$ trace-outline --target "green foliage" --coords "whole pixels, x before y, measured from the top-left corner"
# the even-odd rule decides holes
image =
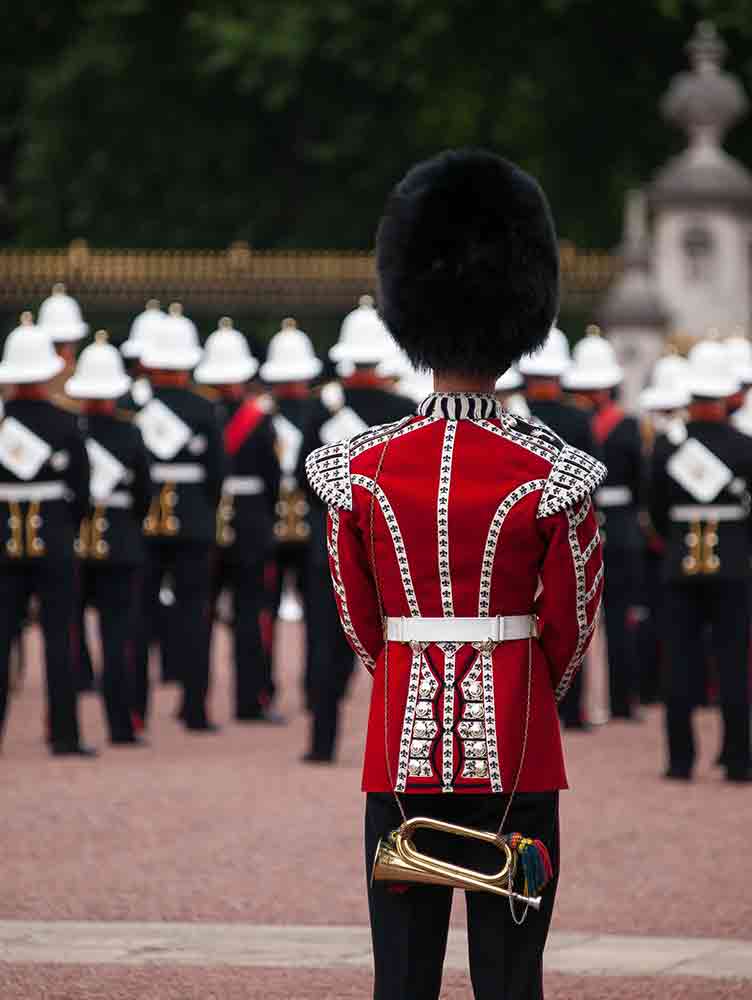
[[[0,238],[25,245],[60,245],[82,234],[95,245],[222,247],[241,237],[260,247],[368,248],[386,192],[412,162],[447,146],[485,145],[515,159],[537,174],[551,197],[561,234],[583,245],[612,245],[618,238],[624,188],[641,183],[683,142],[660,118],[657,105],[671,75],[686,65],[683,47],[698,17],[713,16],[729,43],[729,69],[752,83],[752,27],[748,0],[645,0],[611,4],[589,0],[497,0],[326,0],[69,0],[64,4],[31,0],[13,5],[0,46]],[[729,150],[752,163],[752,132],[741,127],[730,137]]]

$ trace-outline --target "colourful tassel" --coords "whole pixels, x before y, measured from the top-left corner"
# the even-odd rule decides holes
[[[511,850],[517,854],[518,863],[521,868],[524,880],[523,891],[525,895],[537,896],[545,885],[553,878],[553,870],[549,854],[546,847],[540,840],[525,838],[519,833],[511,833],[504,838]]]

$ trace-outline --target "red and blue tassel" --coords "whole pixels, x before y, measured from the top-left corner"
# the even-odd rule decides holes
[[[505,836],[505,841],[512,851],[516,853],[518,863],[523,875],[524,881],[523,894],[530,896],[537,896],[553,876],[553,869],[547,848],[541,840],[525,838],[520,833],[513,833]]]

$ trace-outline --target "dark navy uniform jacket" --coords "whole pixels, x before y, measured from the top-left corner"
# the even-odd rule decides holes
[[[0,459],[0,558],[3,562],[45,559],[63,561],[73,559],[75,538],[81,519],[87,514],[89,491],[89,462],[76,416],[45,400],[18,399],[7,402],[1,427],[7,423],[8,437],[2,438],[8,451],[8,466]],[[34,455],[45,457],[29,476],[28,471],[37,464]],[[21,464],[18,472],[11,471],[18,460]]]

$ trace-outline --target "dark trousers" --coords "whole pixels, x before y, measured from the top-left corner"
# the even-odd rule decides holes
[[[617,717],[627,717],[631,715],[639,694],[638,623],[630,617],[636,605],[643,603],[640,593],[640,553],[636,550],[615,547],[607,544],[604,549],[605,575],[603,601],[608,652],[610,705],[611,715]]]
[[[265,604],[264,583],[264,560],[243,564],[228,559],[219,551],[213,576],[213,607],[222,589],[227,589],[232,597],[232,617],[231,624],[233,635],[235,674],[235,715],[237,719],[254,718],[271,699],[272,689],[270,661],[261,636],[261,615]]]
[[[133,566],[87,563],[82,568],[82,587],[84,603],[97,609],[102,649],[102,671],[101,686],[109,732],[111,740],[121,741],[131,739],[134,733],[132,712],[136,695],[135,678],[135,640],[140,628],[137,618],[139,607],[138,595],[139,569]]]
[[[691,771],[696,755],[692,718],[692,710],[696,701],[698,659],[697,650],[702,647],[704,630],[709,626],[711,644],[719,673],[721,710],[724,730],[724,761],[729,775],[744,773],[750,765],[749,641],[750,611],[746,580],[705,580],[673,582],[666,586],[666,622],[670,672],[666,711],[669,765],[676,770]]]
[[[168,574],[173,584],[175,602],[169,620],[175,627],[169,629],[163,640],[161,654],[175,667],[183,688],[182,718],[189,727],[203,727],[207,724],[206,705],[209,684],[210,608],[210,546],[206,542],[176,541],[150,541],[149,556],[143,588],[144,636],[151,637],[158,633],[156,617],[159,613],[159,593],[164,577]],[[143,685],[148,662],[148,642],[142,641],[139,656],[140,685]],[[142,691],[141,700],[146,701]]]
[[[285,582],[291,579],[302,602],[306,632],[306,645],[303,683],[306,699],[308,699],[310,671],[310,651],[309,628],[311,616],[309,605],[310,591],[322,581],[312,581],[309,587],[310,567],[309,544],[279,544],[274,555],[275,569],[271,607],[275,626]],[[272,673],[272,694],[275,690],[274,677]]]
[[[339,725],[340,706],[354,668],[354,655],[345,637],[340,621],[327,566],[323,562],[318,565],[311,562],[311,578],[318,581],[318,585],[310,588],[307,607],[308,674],[307,681],[307,696],[312,718],[310,751],[318,756],[330,758],[334,757]]]
[[[4,563],[0,568],[0,732],[1,736],[7,707],[11,642],[17,637],[19,625],[26,613],[29,600],[35,593],[40,605],[40,621],[44,644],[47,694],[48,742],[55,744],[77,744],[79,740],[75,680],[73,674],[72,627],[75,614],[76,596],[75,570],[73,560],[56,561],[41,559]]]
[[[453,891],[449,887],[412,885],[404,893],[391,890],[388,883],[370,881],[378,840],[400,825],[400,816],[392,795],[368,793],[366,804],[365,827],[366,866],[375,973],[374,1000],[437,1000],[440,991]],[[483,892],[466,892],[470,970],[475,1000],[543,1000],[542,957],[553,910],[559,864],[558,792],[517,794],[506,823],[505,832],[519,832],[528,837],[541,839],[549,850],[556,878],[543,891],[541,911],[529,910],[525,922],[518,927],[512,919],[507,898]],[[451,795],[402,796],[408,817],[422,815],[487,830],[497,830],[508,800],[506,795]],[[476,841],[440,838],[427,833],[424,840],[416,839],[418,849],[468,867],[489,871],[499,867],[499,854]],[[494,852],[490,867],[488,856],[489,850]]]

